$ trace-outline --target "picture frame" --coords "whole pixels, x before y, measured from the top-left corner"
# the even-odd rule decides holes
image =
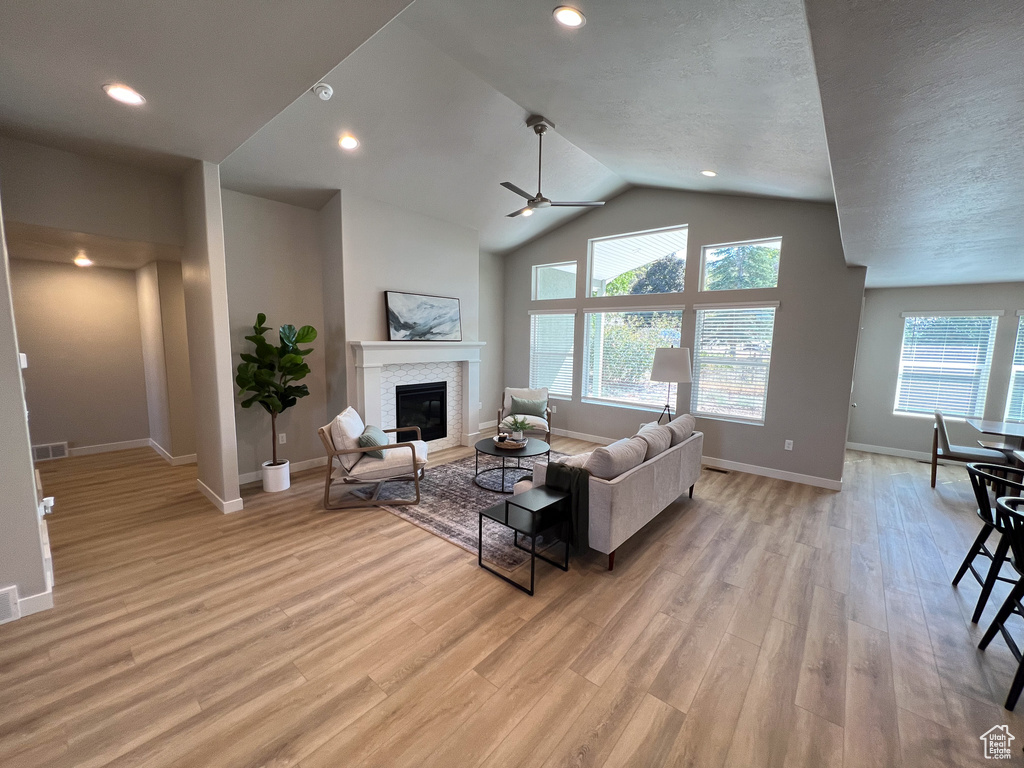
[[[385,306],[389,341],[462,341],[461,314],[461,307],[459,298],[394,291],[385,291]]]

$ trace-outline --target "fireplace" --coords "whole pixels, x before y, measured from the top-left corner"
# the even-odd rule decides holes
[[[395,392],[396,400],[396,427],[416,426],[420,428],[423,441],[430,441],[447,437],[447,382],[440,382],[396,386]],[[403,440],[409,439],[408,435],[399,434],[396,439]]]

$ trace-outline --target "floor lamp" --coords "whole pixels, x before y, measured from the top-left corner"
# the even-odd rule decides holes
[[[671,393],[671,383],[691,383],[690,349],[672,347],[668,348],[656,348],[651,375],[651,382],[667,382],[666,404],[659,415],[658,424],[666,414],[670,422],[672,418],[670,397]]]

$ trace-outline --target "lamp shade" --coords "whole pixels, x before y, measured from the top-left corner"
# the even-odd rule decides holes
[[[672,348],[657,348],[655,352],[651,377],[651,381],[660,382],[689,383],[691,378],[690,350],[686,348]]]

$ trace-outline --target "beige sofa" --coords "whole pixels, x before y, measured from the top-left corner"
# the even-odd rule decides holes
[[[613,569],[615,550],[687,490],[690,498],[701,471],[703,432],[693,431],[694,418],[686,414],[661,427],[646,425],[637,435],[598,449],[590,453],[572,457],[567,463],[585,468],[592,473],[589,482],[589,547],[609,556],[609,570]],[[534,467],[533,483],[517,483],[517,492],[545,484],[547,465],[539,461]]]

